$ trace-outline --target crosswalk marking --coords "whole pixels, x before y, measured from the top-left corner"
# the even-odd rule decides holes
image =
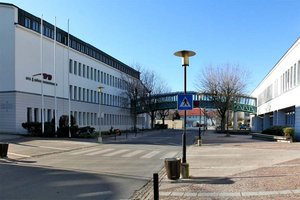
[[[108,148],[110,149],[105,149],[93,152],[87,154],[85,154],[89,156],[93,155],[97,155],[105,153],[116,150],[112,148]]]
[[[104,156],[112,156],[124,153],[125,152],[129,151],[129,149],[123,149],[113,152],[103,155]]]
[[[176,151],[173,151],[169,152],[160,158],[160,159],[171,158],[177,155],[179,153]]]
[[[97,148],[94,148],[92,149],[85,150],[83,151],[72,152],[69,154],[74,155],[76,155],[83,154],[94,151],[99,150],[99,148],[95,149]]]
[[[10,152],[8,152],[8,155],[14,155],[15,156],[28,158],[32,156],[27,155],[14,153]]]
[[[145,154],[145,155],[140,157],[140,158],[145,159],[146,158],[150,158],[160,153],[160,151],[152,151],[147,154]]]
[[[135,151],[128,153],[122,156],[123,157],[127,157],[125,158],[132,157],[141,153],[145,151],[146,150],[135,150]]]

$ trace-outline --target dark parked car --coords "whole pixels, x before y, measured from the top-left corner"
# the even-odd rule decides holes
[[[241,124],[239,128],[241,130],[246,130],[247,129],[247,125],[245,124]]]

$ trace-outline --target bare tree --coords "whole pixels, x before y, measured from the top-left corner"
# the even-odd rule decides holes
[[[146,112],[148,113],[151,118],[151,126],[153,129],[153,125],[156,114],[156,111],[151,107],[154,102],[153,101],[151,95],[159,94],[166,91],[170,91],[166,85],[155,72],[151,70],[147,70],[138,65],[137,64],[134,68],[140,71],[140,79],[133,78],[133,77],[125,74],[121,74],[122,83],[125,89],[123,93],[125,97],[131,101],[129,102],[124,101],[123,105],[126,107],[131,109],[131,113],[134,125],[134,129],[136,129],[137,115],[138,115],[137,108],[140,107],[144,107]]]
[[[143,69],[141,71],[141,80],[144,86],[148,89],[149,95],[143,102],[145,107],[148,107],[147,112],[151,119],[151,127],[153,130],[154,126],[154,122],[155,118],[158,113],[159,112],[160,116],[164,115],[163,119],[168,113],[169,112],[162,111],[156,111],[154,107],[153,108],[153,104],[155,104],[157,100],[153,98],[153,95],[158,94],[166,93],[171,91],[167,84],[162,80],[160,76],[156,74],[153,70],[149,70]]]
[[[133,128],[136,134],[137,128],[137,117],[138,113],[137,110],[138,104],[137,106],[138,98],[142,97],[147,93],[147,89],[145,87],[142,83],[140,79],[136,78],[133,77],[127,74],[121,74],[121,78],[123,91],[121,95],[124,96],[122,104],[123,104],[123,107],[130,109],[131,116],[133,123]]]
[[[221,119],[221,130],[225,132],[226,117],[227,111],[232,109],[237,96],[239,95],[243,95],[245,91],[246,83],[246,72],[242,70],[239,65],[225,64],[218,66],[209,66],[205,68],[200,75],[198,79],[199,82],[196,86],[199,91],[203,93],[207,93],[211,95],[211,100],[215,106],[218,112],[218,114]]]

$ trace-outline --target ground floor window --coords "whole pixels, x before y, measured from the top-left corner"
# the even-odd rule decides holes
[[[294,126],[295,122],[295,111],[289,111],[291,112],[286,112],[285,115],[286,121],[286,125],[290,126]]]

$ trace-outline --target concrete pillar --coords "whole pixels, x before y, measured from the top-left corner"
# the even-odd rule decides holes
[[[265,114],[263,118],[263,130],[269,128],[270,128],[270,118],[269,114]]]
[[[277,125],[281,126],[285,126],[286,122],[285,117],[285,112],[281,110],[278,110],[277,113]]]
[[[264,121],[262,117],[257,116],[253,116],[250,118],[251,122],[250,120],[251,127],[251,131],[255,132],[259,132],[263,130],[263,121]]]
[[[298,106],[296,107],[295,108],[295,137],[296,141],[300,141],[300,107]]]
[[[238,126],[237,121],[237,112],[234,112],[233,117],[233,129],[236,130],[238,129],[237,124]]]
[[[279,112],[275,111],[273,113],[273,126],[277,126],[278,124],[277,125],[278,121],[278,113]]]

